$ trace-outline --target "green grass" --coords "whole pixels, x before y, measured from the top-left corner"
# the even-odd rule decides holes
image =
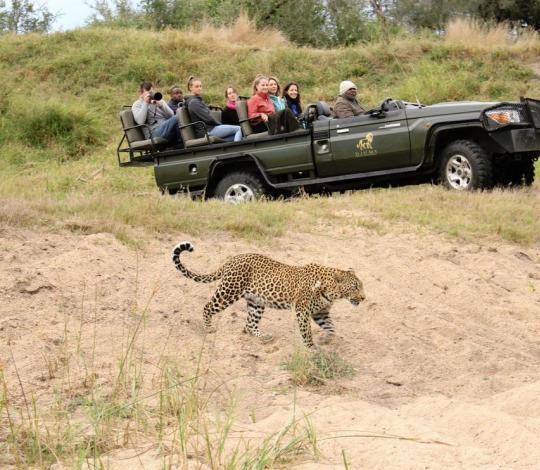
[[[353,376],[355,372],[352,365],[333,351],[326,352],[322,350],[308,351],[302,348],[296,348],[291,356],[283,366],[291,375],[291,382],[295,385],[299,386],[312,385],[321,385],[330,380],[336,380],[342,378],[349,378]]]
[[[229,207],[215,201],[204,203],[183,198],[160,197],[150,169],[118,169],[114,150],[121,135],[117,115],[120,105],[133,102],[140,79],[152,79],[161,90],[174,83],[183,84],[190,73],[202,76],[208,101],[222,104],[222,89],[231,82],[238,86],[242,94],[249,94],[253,77],[261,72],[276,74],[283,82],[293,79],[301,83],[304,102],[319,99],[332,100],[343,77],[358,81],[360,100],[370,107],[385,96],[429,102],[465,99],[516,99],[518,95],[540,96],[540,82],[526,65],[540,52],[539,40],[513,45],[498,44],[491,49],[445,42],[433,37],[399,37],[390,44],[379,42],[332,50],[299,49],[281,44],[274,48],[203,41],[197,34],[174,31],[154,32],[92,28],[48,35],[3,35],[0,50],[0,66],[9,92],[0,97],[0,225],[67,231],[81,233],[110,232],[127,244],[138,245],[141,235],[180,232],[192,235],[222,231],[246,240],[266,240],[286,235],[290,231],[314,231],[342,227],[368,230],[381,234],[390,231],[397,221],[462,238],[497,238],[525,245],[539,242],[537,193],[525,190],[459,194],[428,186],[367,191],[331,198],[302,198],[284,202],[261,202],[243,207]]]

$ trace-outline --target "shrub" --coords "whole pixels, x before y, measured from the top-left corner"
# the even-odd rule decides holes
[[[98,119],[84,108],[74,103],[65,103],[60,101],[40,103],[36,100],[27,99],[23,101],[19,98],[10,103],[6,112],[10,119],[5,119],[0,129],[0,142],[23,142],[36,149],[50,151],[51,157],[59,161],[79,159],[95,147],[102,145],[105,134]],[[29,103],[38,103],[30,107]],[[36,153],[42,155],[42,151]]]

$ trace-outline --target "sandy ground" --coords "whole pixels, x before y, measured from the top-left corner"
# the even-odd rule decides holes
[[[42,406],[52,401],[60,380],[67,380],[61,357],[65,350],[93,352],[92,366],[98,383],[112,380],[129,332],[139,320],[134,311],[148,305],[144,331],[136,341],[142,362],[148,366],[148,387],[152,387],[152,372],[164,356],[192,365],[199,356],[211,372],[209,378],[226,390],[236,389],[239,398],[238,413],[230,439],[264,435],[280,430],[294,414],[308,413],[317,433],[321,455],[317,461],[295,461],[289,469],[343,469],[343,449],[351,469],[435,469],[439,468],[532,469],[540,468],[540,247],[523,248],[497,242],[465,243],[436,235],[398,234],[379,235],[364,230],[314,234],[292,234],[259,247],[225,236],[190,238],[197,250],[182,256],[186,265],[198,272],[212,272],[228,255],[257,251],[293,265],[315,262],[343,268],[353,267],[366,286],[367,301],[357,308],[342,300],[332,308],[338,338],[324,348],[334,350],[357,370],[353,378],[332,381],[322,386],[294,389],[282,365],[301,341],[290,311],[267,310],[260,329],[274,334],[274,342],[264,345],[242,333],[245,306],[239,302],[217,317],[218,334],[202,337],[201,310],[214,288],[179,277],[170,260],[172,246],[188,237],[180,233],[148,241],[139,253],[123,245],[111,235],[47,234],[9,229],[0,232],[0,360],[13,401],[23,404],[17,372],[27,396],[34,395]],[[152,447],[144,453],[123,449],[110,454],[109,468],[159,469],[162,463]],[[74,388],[81,373],[80,361],[69,372]]]

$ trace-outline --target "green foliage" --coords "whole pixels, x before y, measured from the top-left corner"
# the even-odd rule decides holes
[[[335,380],[341,378],[348,378],[353,376],[355,372],[353,366],[334,351],[327,352],[320,350],[312,352],[297,348],[286,363],[284,364],[284,368],[290,372],[292,382],[296,385],[319,385],[323,384],[328,380]]]
[[[151,80],[161,92],[174,83],[184,84],[188,75],[197,74],[203,78],[205,100],[216,105],[223,105],[223,89],[232,82],[243,95],[250,95],[252,79],[260,72],[275,75],[284,83],[293,80],[299,82],[304,103],[320,99],[332,102],[337,94],[339,82],[347,77],[359,84],[359,98],[366,107],[374,106],[386,95],[413,101],[417,97],[426,104],[454,99],[506,100],[527,93],[531,96],[540,93],[540,88],[531,71],[524,63],[540,51],[539,43],[533,43],[521,52],[512,47],[476,50],[470,46],[448,44],[434,37],[415,39],[405,36],[390,42],[376,41],[365,45],[333,50],[319,50],[283,46],[262,48],[243,43],[229,44],[207,35],[220,33],[210,30],[199,33],[186,33],[168,30],[160,33],[136,30],[109,30],[102,28],[89,28],[44,36],[39,34],[3,35],[0,50],[0,68],[7,93],[0,97],[0,138],[3,160],[18,165],[31,161],[52,160],[62,161],[76,159],[91,153],[111,156],[115,150],[104,148],[119,141],[118,109],[123,105],[133,103],[138,85],[144,79]],[[238,224],[236,230],[246,232],[257,228]],[[251,37],[260,36],[260,31],[250,31]]]
[[[520,24],[524,24],[536,29],[540,28],[540,1],[536,0],[476,0],[473,4],[478,15],[485,20],[493,20],[498,22],[503,21],[511,21]]]
[[[26,0],[11,0],[10,5],[6,6],[6,2],[2,0],[0,3],[0,33],[7,32],[17,33],[40,32],[46,32],[50,30],[55,20],[55,15],[50,12],[45,6]]]
[[[50,158],[60,161],[76,159],[80,158],[96,145],[100,145],[104,137],[104,133],[97,117],[83,108],[73,103],[65,103],[57,101],[41,102],[37,100],[25,100],[19,96],[8,102],[0,129],[0,143],[8,145],[7,159],[15,163],[25,161],[28,157],[23,157],[23,153],[30,155],[35,154],[38,160],[47,159],[47,149]]]

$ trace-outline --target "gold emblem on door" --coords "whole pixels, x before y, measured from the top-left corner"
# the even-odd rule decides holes
[[[357,149],[356,154],[357,157],[376,155],[377,151],[373,147],[373,142],[374,138],[373,133],[369,132],[364,138],[359,140],[356,146]]]

